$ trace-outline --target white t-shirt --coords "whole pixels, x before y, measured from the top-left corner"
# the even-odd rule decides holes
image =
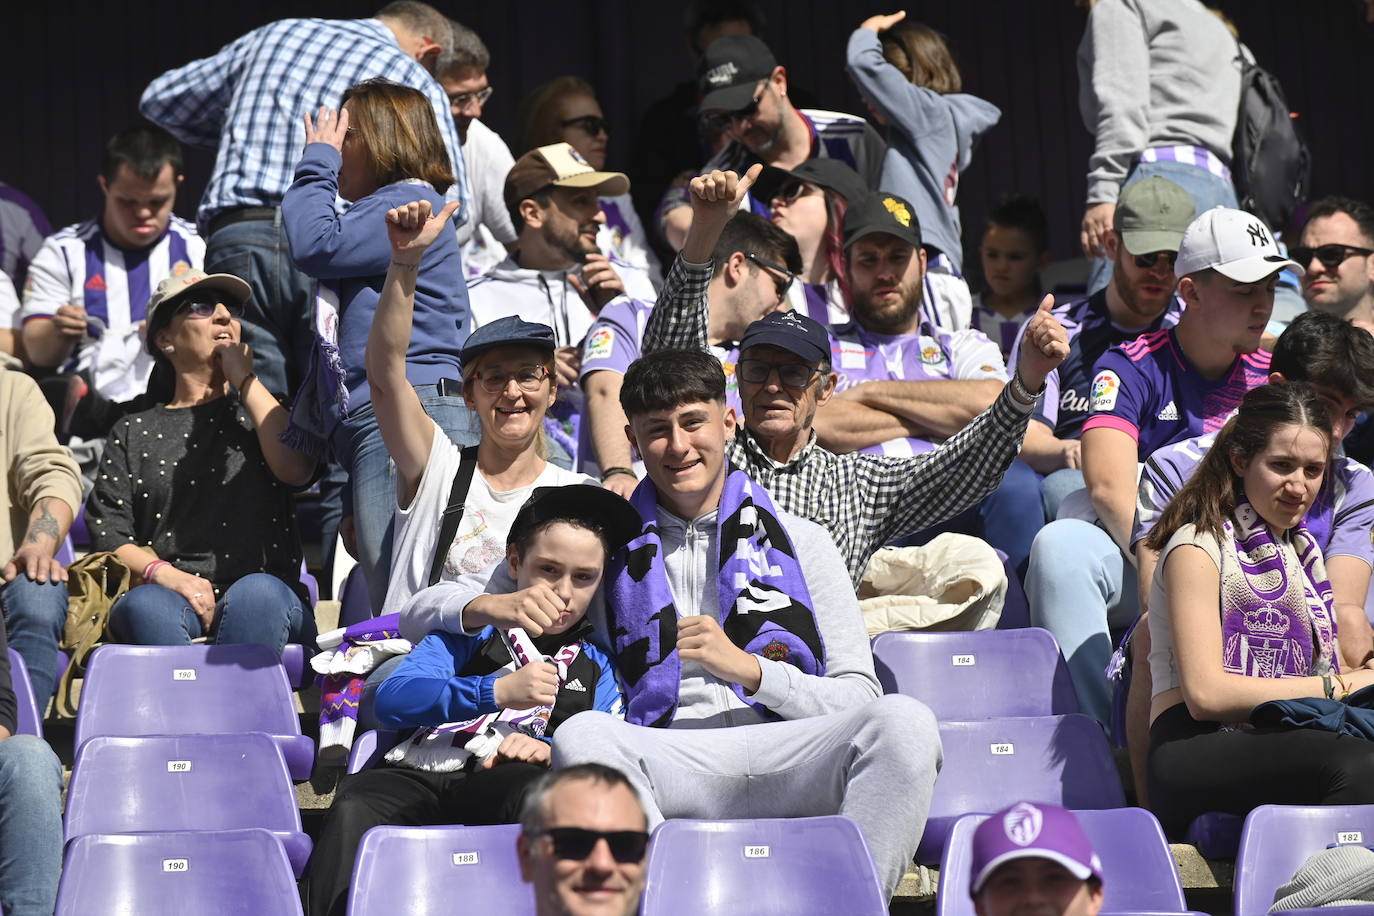
[[[459,243],[463,250],[463,262],[467,278],[478,277],[507,257],[506,243],[513,242],[516,237],[503,196],[505,179],[514,161],[508,146],[498,134],[477,118],[470,123],[462,149],[472,194],[470,218],[458,231]]]
[[[461,462],[461,451],[435,423],[432,448],[416,494],[409,506],[396,508],[391,573],[383,613],[399,612],[414,593],[426,587],[442,520],[454,478]],[[518,511],[535,487],[598,483],[593,478],[548,464],[532,484],[509,491],[495,492],[477,469],[464,504],[464,511],[441,576],[442,580],[456,580],[460,575],[479,572],[505,556],[507,535]]]

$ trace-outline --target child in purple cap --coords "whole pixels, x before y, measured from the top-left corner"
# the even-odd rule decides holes
[[[1104,902],[1102,864],[1072,812],[1054,805],[1020,802],[990,816],[976,829],[973,839],[973,864],[970,891],[978,916],[998,916],[1015,913],[1052,913],[1056,916],[1097,916]]]

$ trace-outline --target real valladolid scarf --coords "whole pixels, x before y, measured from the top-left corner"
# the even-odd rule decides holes
[[[1290,530],[1291,550],[1276,542],[1250,503],[1241,500],[1234,513],[1234,521],[1226,520],[1221,541],[1221,596],[1223,639],[1223,667],[1227,672],[1255,677],[1299,677],[1340,671],[1336,648],[1337,631],[1332,602],[1332,591],[1318,544],[1302,522]]]
[[[766,491],[742,471],[732,470],[726,479],[717,515],[719,621],[726,636],[745,652],[794,665],[805,674],[824,675],[826,652],[815,621],[810,595],[791,542]],[[627,694],[626,721],[636,724],[663,728],[671,723],[677,707],[681,665],[676,647],[678,615],[668,581],[657,521],[657,492],[651,480],[645,479],[630,498],[645,524],[640,534],[615,556],[608,569],[607,614],[616,661]],[[767,709],[751,702],[739,685],[733,687],[743,701],[771,716]]]

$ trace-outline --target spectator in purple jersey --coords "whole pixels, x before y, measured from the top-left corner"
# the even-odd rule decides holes
[[[991,405],[1008,378],[999,349],[979,331],[965,330],[952,332],[935,327],[922,310],[926,261],[914,207],[905,199],[882,191],[850,205],[844,225],[853,322],[833,330],[832,361],[839,377],[837,395],[816,412],[816,428],[821,445],[838,453],[857,451],[888,455],[913,455],[928,451],[960,430]],[[1039,478],[1029,466],[1018,462],[1011,465],[997,490],[978,505],[941,529],[981,535],[1008,555],[1014,568],[1023,568],[1033,539],[1044,520]]]
[[[773,223],[795,239],[802,258],[801,283],[793,285],[789,298],[791,308],[801,310],[823,325],[847,323],[849,288],[845,268],[843,225],[849,202],[866,196],[868,191],[861,178],[850,167],[836,159],[809,159],[791,170],[767,167],[760,176],[755,198],[768,201]]]
[[[1042,296],[1039,274],[1050,262],[1048,227],[1044,213],[1036,199],[1024,195],[1012,194],[1003,197],[989,213],[979,249],[985,289],[974,297],[971,326],[998,343],[1004,358],[1010,362],[1012,349],[1019,330],[1036,311]]]
[[[16,188],[0,181],[0,272],[8,275],[17,289],[22,289],[29,264],[41,245],[44,238],[52,233],[51,225],[41,208],[28,195]]]
[[[1343,455],[1335,455],[1322,489],[1304,519],[1325,558],[1339,630],[1343,668],[1360,668],[1374,653],[1374,637],[1364,608],[1374,556],[1370,533],[1374,526],[1374,477],[1367,467]],[[1346,435],[1364,411],[1374,406],[1374,337],[1332,315],[1310,311],[1298,316],[1280,337],[1272,353],[1270,383],[1307,382],[1331,413],[1333,430],[1338,439]],[[1143,544],[1167,503],[1191,475],[1216,440],[1215,432],[1165,446],[1148,457],[1138,487],[1137,514],[1132,541],[1141,583],[1151,582],[1159,554]],[[1141,621],[1130,636],[1131,664],[1126,726],[1138,794],[1148,791],[1144,781],[1151,677],[1149,665],[1150,631]],[[1143,617],[1148,617],[1147,590],[1141,587],[1139,599]]]
[[[595,170],[605,170],[611,125],[605,118],[592,86],[580,77],[565,75],[538,86],[521,101],[520,112],[521,133],[516,148],[522,153],[560,141],[567,143]],[[597,233],[597,247],[618,268],[630,296],[651,301],[656,295],[660,266],[633,205],[627,183],[626,188],[619,193],[601,198],[600,203],[605,219]]]
[[[1198,815],[1216,810],[1242,817],[1259,804],[1360,805],[1374,803],[1374,744],[1326,720],[1340,716],[1346,697],[1374,684],[1374,669],[1343,667],[1330,583],[1317,539],[1304,521],[1323,483],[1335,444],[1330,413],[1307,384],[1265,385],[1249,392],[1190,478],[1169,501],[1144,545],[1160,553],[1150,592],[1152,694],[1149,739],[1149,794],[1152,807],[1167,832],[1177,837]]]
[[[1344,197],[1325,197],[1311,204],[1300,237],[1300,243],[1289,250],[1290,257],[1307,268],[1302,280],[1302,291],[1309,308],[1325,312],[1354,323],[1374,334],[1374,208],[1364,202]]]
[[[837,112],[796,108],[788,95],[788,75],[765,43],[752,35],[727,35],[714,41],[699,59],[698,87],[702,97],[697,110],[707,131],[722,131],[731,141],[704,166],[703,172],[732,170],[741,175],[754,161],[790,170],[810,158],[838,158],[855,170],[870,189],[878,187],[887,144],[863,118]],[[680,250],[691,221],[690,195],[685,186],[670,188],[660,206],[660,226],[671,247]],[[763,209],[761,201],[750,201],[749,206],[758,211]]]
[[[790,282],[802,266],[795,240],[775,225],[752,213],[737,211],[701,250],[702,265],[684,264],[679,256],[663,289],[668,298],[684,285],[684,271],[699,267],[692,277],[702,285],[708,306],[702,340],[725,369],[727,406],[740,411],[738,372],[739,342],[750,323],[785,305]],[[604,308],[587,334],[582,354],[581,383],[586,396],[583,433],[604,485],[627,497],[637,483],[638,476],[624,431],[626,419],[618,399],[623,376],[630,363],[649,350],[644,343],[652,308],[648,303],[622,298]],[[586,473],[593,473],[584,459],[582,467]]]
[[[1070,333],[1070,356],[1047,378],[1047,393],[1027,435],[1021,459],[1046,477],[1043,486],[1047,520],[1054,521],[1065,496],[1084,487],[1079,436],[1089,411],[1093,367],[1108,348],[1178,321],[1174,262],[1183,233],[1195,217],[1192,200],[1182,188],[1164,178],[1152,177],[1123,188],[1105,244],[1115,268],[1108,286],[1088,297],[1055,305],[1054,314]],[[1015,366],[1017,351],[1014,347],[1008,366]]]
[[[1164,445],[1221,428],[1247,390],[1267,381],[1270,354],[1260,348],[1279,273],[1284,267],[1303,269],[1282,255],[1260,219],[1242,211],[1215,208],[1194,219],[1183,235],[1175,267],[1186,308],[1176,327],[1150,333],[1108,351],[1097,363],[1092,388],[1090,417],[1084,422],[1082,449],[1086,489],[1070,496],[1061,507],[1060,518],[1046,526],[1036,538],[1025,584],[1033,622],[1052,631],[1064,652],[1082,707],[1104,723],[1108,716],[1109,692],[1103,670],[1110,654],[1108,627],[1123,629],[1138,615],[1137,582],[1129,549],[1139,463]]]

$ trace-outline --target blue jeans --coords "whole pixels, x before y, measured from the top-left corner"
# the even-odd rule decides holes
[[[228,273],[247,281],[253,292],[245,307],[242,331],[243,341],[253,349],[255,374],[270,392],[294,395],[308,369],[315,339],[313,330],[315,281],[297,269],[292,260],[279,209],[274,220],[247,220],[224,226],[206,238],[205,273]]]
[[[1124,630],[1139,614],[1136,571],[1104,529],[1080,519],[1063,519],[1046,524],[1034,541],[1025,583],[1032,625],[1048,629],[1056,638],[1067,663],[1082,710],[1109,726],[1112,689],[1104,673],[1113,647],[1111,630]]]
[[[1064,468],[1047,475],[1042,482],[1042,495],[1047,523],[1056,520],[1061,503],[1068,495],[1086,486],[1082,471],[1075,468]]]
[[[61,814],[62,768],[57,756],[43,740],[30,735],[16,735],[0,742],[0,911],[10,916],[51,916],[54,910],[61,868],[63,843]]]
[[[57,674],[57,648],[64,629],[69,594],[65,583],[40,583],[21,573],[0,591],[0,608],[3,612],[9,645],[22,656],[28,669],[31,683],[41,712],[54,690]]]
[[[1024,576],[1033,541],[1045,522],[1040,477],[1028,465],[1016,460],[1009,467],[999,487],[974,506],[959,515],[917,533],[899,543],[919,545],[927,543],[940,533],[953,532],[980,536],[992,546],[1007,555],[1009,565]]]
[[[218,602],[210,642],[217,644],[255,643],[270,646],[279,655],[287,641],[313,646],[317,634],[313,614],[305,612],[300,599],[288,585],[276,577],[265,573],[255,573],[243,577],[228,588]],[[187,645],[194,639],[206,634],[200,620],[182,595],[164,586],[149,584],[133,588],[115,603],[111,610],[110,629],[118,642],[136,645]]]
[[[1180,186],[1192,196],[1198,215],[1217,206],[1239,208],[1234,186],[1229,181],[1199,166],[1173,161],[1154,162],[1138,162],[1123,182],[1122,189],[1147,177],[1157,176],[1165,178]],[[1087,292],[1091,294],[1105,287],[1113,274],[1113,262],[1105,258],[1093,258],[1090,264]]]
[[[395,469],[380,432],[372,402],[355,408],[335,433],[333,445],[339,463],[349,474],[360,564],[368,584],[369,599],[375,614],[381,610],[389,581],[393,519],[397,507]],[[462,399],[454,396],[441,397],[435,384],[414,388],[425,411],[454,443],[461,447],[478,443],[481,434],[476,415],[464,405]]]

